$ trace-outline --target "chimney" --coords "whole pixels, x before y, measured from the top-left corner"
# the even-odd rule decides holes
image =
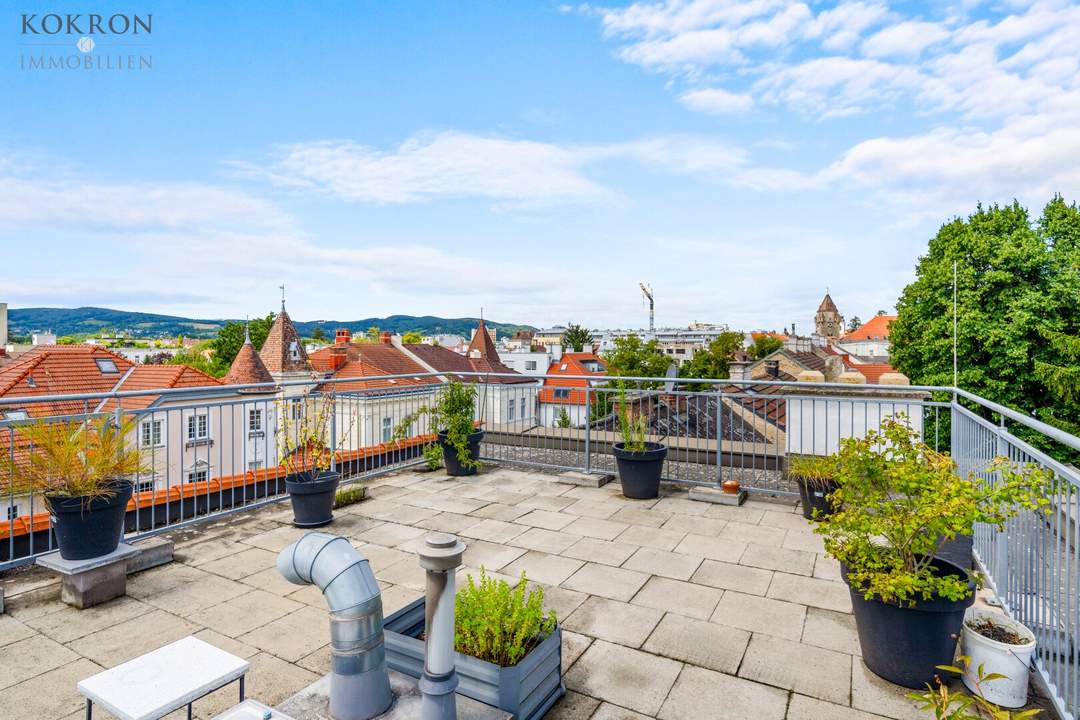
[[[729,363],[729,379],[734,380],[747,380],[751,379],[751,362],[744,360],[731,360]]]
[[[774,359],[772,360],[766,360],[764,363],[766,377],[770,379],[779,379],[780,375],[779,366],[779,361]]]
[[[379,340],[381,344],[392,344],[392,333],[388,331],[382,331],[379,336]]]
[[[330,348],[330,366],[331,372],[335,372],[346,363],[348,350],[347,343],[341,343],[339,342]]]
[[[560,361],[562,357],[563,351],[562,345],[558,343],[553,343],[548,346],[552,359],[552,363]]]
[[[348,345],[351,341],[351,331],[347,328],[340,328],[335,331],[335,344],[340,345]]]

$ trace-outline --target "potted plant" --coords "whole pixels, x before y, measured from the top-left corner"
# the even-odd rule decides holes
[[[513,714],[519,720],[540,719],[565,692],[561,674],[561,630],[554,611],[543,614],[543,589],[535,588],[528,592],[525,573],[514,589],[505,581],[490,578],[482,568],[479,583],[467,575],[467,585],[457,592],[455,606],[455,664],[460,683],[459,693]],[[415,678],[422,676],[424,664],[424,645],[421,637],[424,631],[426,599],[422,597],[388,617],[384,623],[387,666]]]
[[[952,459],[926,445],[902,417],[888,419],[864,438],[845,438],[836,459],[836,478],[840,487],[831,494],[837,509],[814,529],[823,536],[826,551],[841,563],[841,576],[849,586],[864,663],[872,672],[898,685],[919,688],[933,680],[935,667],[952,661],[965,610],[974,602],[975,579],[968,570],[936,557],[942,545],[960,535],[970,534],[976,522],[1002,529],[1006,521],[1022,509],[1045,510],[1045,472],[1020,468],[1001,457],[994,461],[987,474],[960,479]]]
[[[965,619],[961,633],[961,654],[971,660],[962,675],[963,683],[974,692],[978,692],[988,700],[999,706],[1014,708],[1023,707],[1027,701],[1029,677],[1029,665],[1036,646],[1036,638],[1031,630],[1017,621],[1002,614],[972,608]],[[984,669],[990,679],[980,678],[972,672],[972,668]]]
[[[333,518],[333,508],[341,474],[334,469],[332,442],[328,441],[330,429],[330,419],[335,411],[335,400],[332,392],[313,399],[305,399],[301,405],[279,403],[279,412],[283,419],[277,430],[279,451],[281,455],[281,464],[286,472],[286,488],[290,498],[296,527],[313,528],[329,524]]]
[[[17,430],[29,443],[27,455],[21,460],[14,460],[13,474],[24,478],[23,484],[29,492],[42,492],[48,507],[61,557],[67,560],[82,560],[106,555],[116,550],[122,535],[127,505],[133,490],[132,476],[146,470],[142,454],[134,441],[136,421],[110,416],[88,421],[40,419]]]
[[[824,518],[835,510],[829,495],[838,487],[835,478],[835,457],[828,456],[794,455],[790,458],[788,472],[790,477],[798,486],[803,514],[806,519]]]
[[[624,497],[635,499],[652,499],[658,497],[663,465],[667,452],[667,445],[646,440],[648,432],[648,419],[646,413],[633,411],[627,401],[625,386],[620,384],[617,417],[621,441],[614,444],[613,449]]]
[[[430,427],[436,430],[436,441],[424,446],[424,455],[429,469],[436,469],[443,463],[449,476],[465,476],[475,474],[480,466],[480,445],[484,432],[474,422],[477,389],[473,385],[451,380],[438,392],[434,404],[422,406],[404,418],[395,429],[394,436],[398,441],[410,436],[413,425],[422,417],[427,417]]]
[[[1042,711],[1038,709],[1023,710],[1015,713],[1002,709],[1000,705],[987,696],[986,688],[990,683],[1009,679],[998,674],[986,672],[982,665],[975,665],[971,658],[961,654],[957,661],[958,665],[940,665],[937,669],[953,674],[963,676],[965,684],[973,694],[951,692],[947,683],[935,675],[936,689],[928,683],[926,692],[909,694],[908,698],[919,703],[919,709],[931,713],[940,720],[1030,720],[1040,715]],[[1025,667],[1022,674],[1027,677],[1028,671]],[[969,684],[967,677],[973,678]]]

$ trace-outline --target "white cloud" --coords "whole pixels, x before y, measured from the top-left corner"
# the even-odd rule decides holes
[[[921,75],[911,68],[873,60],[834,56],[810,60],[797,65],[776,67],[754,84],[754,91],[763,103],[786,106],[805,114],[826,117],[840,117],[863,113],[883,103],[894,101],[904,93],[919,87]]]
[[[689,108],[698,111],[717,115],[742,113],[751,109],[754,105],[754,98],[748,94],[733,93],[720,88],[708,88],[687,92],[680,97],[680,101]]]
[[[864,40],[861,47],[864,54],[876,58],[897,56],[906,57],[918,57],[927,47],[946,40],[950,35],[949,31],[939,23],[920,21],[905,21],[886,27]]]

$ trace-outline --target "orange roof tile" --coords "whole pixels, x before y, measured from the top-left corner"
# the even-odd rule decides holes
[[[606,364],[603,359],[593,353],[583,352],[579,353],[565,353],[557,363],[552,363],[539,394],[540,402],[579,405],[585,404],[585,388],[588,381],[584,379],[563,378],[557,376],[564,375],[584,375],[601,377],[606,375]],[[602,370],[598,371],[590,371],[582,362],[593,361],[598,362]],[[571,388],[566,397],[556,397],[555,388]]]
[[[887,340],[889,337],[889,326],[898,317],[894,315],[880,315],[873,318],[855,330],[841,338],[839,342],[848,342],[864,340]]]
[[[244,343],[230,367],[228,372],[223,379],[223,383],[234,385],[265,383],[273,382],[273,378],[247,336]]]
[[[36,347],[23,354],[14,362],[0,369],[0,397],[40,397],[49,395],[103,393],[111,391],[135,365],[126,358],[99,346],[89,345],[50,345]],[[51,401],[47,402],[28,403],[23,407],[12,405],[0,406],[0,414],[5,409],[23,408],[32,417],[79,413],[93,409],[94,401]]]
[[[312,368],[305,348],[292,322],[283,305],[275,320],[259,353],[260,358],[268,371],[273,374],[300,372],[310,372]]]

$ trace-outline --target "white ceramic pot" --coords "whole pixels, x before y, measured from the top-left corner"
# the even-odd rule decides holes
[[[1036,646],[1035,636],[1026,626],[1001,614],[971,607],[966,616],[961,635],[961,653],[971,659],[968,670],[963,677],[964,685],[973,692],[980,691],[985,699],[1002,707],[1013,708],[1023,707],[1027,702],[1030,660]],[[1021,645],[1012,645],[987,638],[968,627],[968,621],[973,620],[977,621],[985,617],[1011,630],[1028,641]],[[975,684],[980,663],[983,667],[983,674],[999,673],[1005,677],[985,682],[978,689]]]

